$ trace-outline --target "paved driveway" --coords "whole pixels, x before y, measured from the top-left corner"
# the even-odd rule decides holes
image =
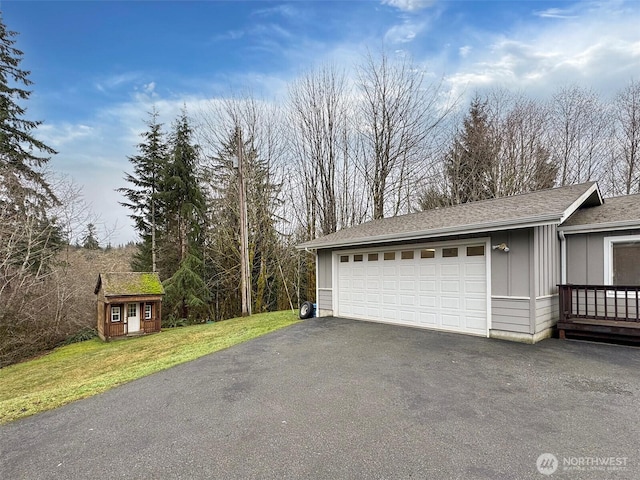
[[[0,427],[1,456],[0,479],[116,479],[327,478],[517,479],[572,478],[640,478],[640,348],[547,340],[535,346],[332,318],[309,320],[269,335],[131,383],[101,395],[59,409]],[[542,453],[553,453],[561,464],[551,478],[538,473],[535,462]],[[626,463],[626,470],[609,471],[589,466],[595,456]],[[564,471],[564,462],[583,464],[582,470]]]

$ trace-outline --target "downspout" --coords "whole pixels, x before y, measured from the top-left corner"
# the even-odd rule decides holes
[[[558,230],[558,235],[560,240],[561,266],[561,284],[565,285],[567,282],[567,260],[566,239],[565,235],[562,230]]]

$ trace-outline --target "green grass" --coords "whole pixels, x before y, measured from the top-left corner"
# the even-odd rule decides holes
[[[295,323],[298,317],[290,311],[282,311],[262,314],[210,324],[164,330],[158,334],[107,343],[95,339],[58,348],[47,355],[25,362],[0,369],[0,424],[56,408],[76,400],[97,394],[122,384],[240,343]]]

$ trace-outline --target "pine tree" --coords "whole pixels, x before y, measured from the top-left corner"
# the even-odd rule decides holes
[[[482,102],[476,97],[472,102],[468,115],[464,120],[463,129],[456,138],[445,159],[446,176],[449,180],[450,186],[451,203],[459,204],[493,197],[492,176],[491,172],[496,160],[499,147],[489,125],[486,110],[486,102]]]
[[[82,243],[83,248],[92,250],[96,250],[100,248],[96,233],[96,229],[95,224],[89,223],[87,226],[87,232],[83,239],[83,245]]]
[[[32,83],[29,77],[30,72],[20,68],[23,52],[14,47],[16,32],[7,30],[0,12],[0,202],[11,202],[16,210],[36,206],[45,208],[57,201],[41,169],[49,160],[48,156],[56,153],[53,149],[35,138],[32,133],[43,122],[25,119],[26,108],[19,103],[28,100],[32,92],[27,89]]]
[[[161,256],[159,263],[161,275],[165,278],[169,278],[165,282],[167,311],[193,322],[205,319],[201,316],[210,299],[203,280],[202,240],[201,236],[205,203],[198,172],[198,162],[199,148],[192,142],[193,132],[185,109],[174,123],[173,130],[170,139],[170,152],[162,177],[160,197],[162,213],[164,218],[159,249]]]
[[[116,191],[124,194],[128,201],[120,203],[134,212],[130,215],[143,242],[133,259],[132,268],[138,271],[157,271],[157,233],[161,217],[159,191],[163,173],[166,167],[168,150],[161,124],[158,121],[159,112],[154,108],[149,114],[149,119],[147,123],[148,130],[141,134],[143,141],[137,146],[139,154],[128,158],[133,166],[133,174],[125,173],[125,180],[133,186],[126,188],[120,188]]]

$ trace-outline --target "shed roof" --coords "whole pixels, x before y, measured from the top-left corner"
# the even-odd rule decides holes
[[[640,229],[640,194],[635,194],[604,199],[603,205],[582,208],[576,211],[560,228],[567,233],[591,230],[592,231],[605,230],[609,230],[617,228],[636,228]]]
[[[143,272],[111,272],[107,273],[101,273],[98,278],[94,293],[97,294],[102,286],[105,296],[141,296],[145,295],[156,296],[164,294],[164,289],[157,273]]]
[[[595,181],[581,184],[544,190],[523,194],[446,207],[372,221],[356,226],[301,244],[297,248],[330,248],[334,247],[388,242],[453,235],[504,230],[542,224],[560,224],[582,205],[601,205],[602,199]]]

